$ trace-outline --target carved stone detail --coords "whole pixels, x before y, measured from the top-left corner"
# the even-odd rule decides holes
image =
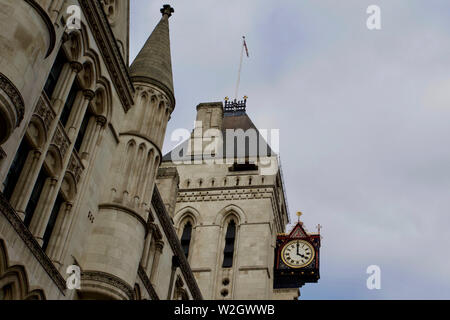
[[[73,174],[75,178],[76,183],[79,183],[81,177],[82,171],[83,173],[84,168],[79,158],[74,154],[71,155],[71,156],[67,170],[69,172]]]
[[[78,74],[79,73],[83,70],[83,66],[80,62],[74,61],[73,60],[70,64],[71,68]]]
[[[133,100],[134,88],[128,73],[128,68],[123,61],[121,53],[109,24],[107,17],[103,10],[102,5],[99,1],[81,0],[79,2],[81,6],[102,54],[115,86],[119,97],[125,110],[128,111],[133,104]]]
[[[194,276],[185,256],[182,249],[181,244],[174,229],[173,225],[167,212],[165,206],[157,188],[155,186],[154,192],[152,198],[152,204],[154,208],[160,222],[168,239],[170,247],[174,253],[174,255],[178,257],[180,270],[181,270],[187,285],[191,293],[194,300],[202,300],[203,298]]]
[[[105,126],[107,122],[107,118],[103,116],[98,116],[96,117],[96,121],[101,127],[105,127]]]
[[[66,282],[62,276],[56,268],[53,263],[48,257],[39,244],[12,207],[10,205],[1,192],[0,193],[0,211],[6,218],[12,226],[16,232],[24,242],[41,265],[61,292],[61,293],[65,294],[66,286]]]
[[[126,282],[119,278],[113,275],[106,273],[98,271],[82,271],[81,278],[82,282],[85,281],[93,281],[107,284],[112,286],[120,290],[125,293],[129,300],[133,300],[134,294],[134,290]]]
[[[55,118],[55,114],[54,112],[48,103],[41,97],[38,102],[36,107],[35,114],[39,116],[43,121],[46,131],[48,132],[51,125],[51,124]]]
[[[15,86],[5,75],[0,72],[0,89],[3,90],[10,99],[14,105],[16,112],[16,127],[18,127],[22,121],[24,117],[25,110],[25,106],[24,101],[19,91]]]
[[[61,125],[58,125],[58,126],[55,132],[52,142],[60,151],[62,158],[65,156],[68,149],[70,145],[70,141],[64,132],[64,130]]]

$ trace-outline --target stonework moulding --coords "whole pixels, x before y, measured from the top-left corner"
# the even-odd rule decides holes
[[[171,221],[167,212],[166,211],[165,206],[157,188],[155,186],[154,192],[152,198],[152,204],[154,208],[160,222],[168,239],[169,244],[173,251],[175,256],[179,257],[179,267],[182,272],[194,300],[203,300],[203,297],[192,272],[182,249],[181,244],[178,238],[174,229]]]
[[[126,66],[112,30],[101,4],[99,0],[80,0],[79,2],[89,24],[109,72],[125,111],[129,110],[133,104],[134,88],[129,75],[127,66]]]
[[[0,89],[5,92],[9,99],[13,102],[16,113],[16,127],[18,127],[23,119],[25,111],[25,106],[24,101],[19,91],[15,86],[4,74],[0,72]]]
[[[66,286],[66,282],[65,280],[56,268],[53,263],[44,252],[39,244],[20,218],[4,197],[0,191],[0,212],[3,214],[26,245],[55,284],[61,292],[61,293],[65,295]]]

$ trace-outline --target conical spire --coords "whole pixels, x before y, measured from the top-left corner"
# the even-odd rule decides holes
[[[169,22],[168,21],[174,10],[170,5],[164,5],[161,10],[162,16],[161,20],[155,28],[150,36],[130,67],[130,72],[131,78],[135,81],[140,81],[153,84],[164,90],[172,101],[173,107],[175,104],[172,70],[170,45],[169,26]]]

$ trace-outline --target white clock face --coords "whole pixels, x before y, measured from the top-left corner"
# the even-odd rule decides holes
[[[281,255],[283,262],[288,266],[292,268],[301,268],[306,266],[310,264],[314,258],[314,249],[312,245],[308,242],[304,240],[294,240],[287,243],[282,250]]]

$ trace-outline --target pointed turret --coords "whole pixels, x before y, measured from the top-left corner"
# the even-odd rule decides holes
[[[169,26],[169,19],[174,11],[174,9],[169,5],[164,5],[161,10],[162,16],[161,20],[155,28],[150,36],[130,67],[130,74],[134,82],[135,81],[144,82],[152,84],[162,89],[168,96],[171,100],[173,107],[175,104],[172,70],[170,45]]]

